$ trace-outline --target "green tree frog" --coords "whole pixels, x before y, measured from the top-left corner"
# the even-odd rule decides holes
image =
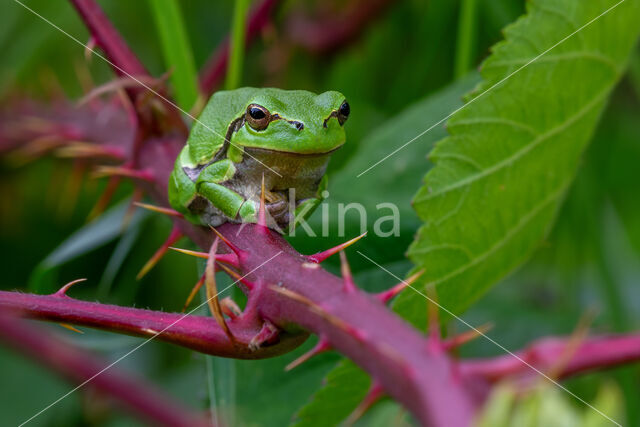
[[[321,194],[326,186],[325,171],[331,154],[345,143],[344,124],[350,114],[350,108],[341,92],[330,91],[317,95],[308,91],[267,88],[242,88],[234,90],[218,92],[212,96],[190,133],[186,144],[179,155],[169,181],[169,200],[172,206],[193,223],[216,226],[226,222],[257,222],[263,179],[265,184],[265,203],[269,227],[287,230],[312,213],[322,200]]]

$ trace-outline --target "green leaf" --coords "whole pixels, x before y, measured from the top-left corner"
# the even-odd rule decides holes
[[[314,397],[314,403],[306,406],[297,414],[296,427],[306,427],[336,425],[346,418],[363,399],[370,385],[370,380],[367,374],[350,361],[345,359],[340,362],[326,377],[326,385]]]
[[[174,89],[178,105],[188,111],[195,103],[199,95],[198,87],[197,72],[179,3],[174,0],[154,0],[149,2],[160,37],[166,64],[171,72],[171,82]]]
[[[424,185],[414,198],[415,209],[424,223],[409,251],[410,260],[426,270],[421,286],[437,286],[439,300],[450,311],[459,312],[465,309],[491,286],[526,260],[544,237],[553,222],[558,206],[573,178],[583,150],[589,140],[608,97],[620,77],[631,49],[637,37],[640,1],[628,0],[604,14],[618,2],[611,0],[586,1],[574,0],[556,1],[539,0],[529,3],[527,15],[505,29],[506,40],[495,46],[492,54],[482,67],[483,82],[471,96],[467,105],[451,117],[448,123],[449,137],[438,143],[430,157],[437,165],[426,175]],[[423,296],[408,292],[402,295],[396,306],[401,313],[424,311]],[[554,45],[552,49],[528,65],[523,66]],[[413,318],[415,324],[424,325],[425,318]]]

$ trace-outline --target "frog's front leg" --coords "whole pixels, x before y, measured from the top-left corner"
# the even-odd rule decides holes
[[[255,222],[258,209],[255,202],[247,199],[237,192],[221,184],[235,176],[236,169],[232,161],[227,159],[210,164],[200,174],[196,182],[197,192],[212,203],[214,207],[221,211],[228,219],[235,220],[239,219],[243,222]]]
[[[298,202],[295,207],[293,214],[293,221],[290,223],[289,230],[293,230],[299,223],[307,219],[315,210],[319,206],[323,199],[322,193],[328,188],[328,179],[326,175],[321,178],[315,197],[304,199]]]

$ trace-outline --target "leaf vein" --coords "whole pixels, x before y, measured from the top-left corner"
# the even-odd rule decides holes
[[[604,98],[609,94],[610,89],[610,85],[606,85],[605,89],[597,95],[582,108],[559,125],[540,135],[522,148],[510,156],[477,174],[472,175],[432,193],[417,198],[415,202],[422,202],[437,197],[491,175],[495,173],[518,160],[524,156],[552,136],[564,130],[589,112],[601,103]]]

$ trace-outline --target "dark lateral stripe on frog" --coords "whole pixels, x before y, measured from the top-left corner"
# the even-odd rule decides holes
[[[199,165],[194,168],[183,167],[184,172],[194,183],[202,170],[211,164],[225,157],[229,147],[231,136],[245,125],[245,114],[244,114],[232,121],[227,130],[223,145],[211,161],[203,165]],[[294,120],[287,119],[281,116],[277,112],[271,115],[270,123],[277,120],[284,120],[296,127],[299,132],[304,129],[304,123]],[[337,117],[339,111],[335,110],[323,121],[323,127],[325,127],[328,120],[332,117]],[[284,153],[301,156],[305,156],[306,155],[296,153],[282,152]],[[318,153],[318,155],[325,155],[335,151],[335,149],[325,153]],[[266,150],[264,151],[281,152],[277,150]]]

